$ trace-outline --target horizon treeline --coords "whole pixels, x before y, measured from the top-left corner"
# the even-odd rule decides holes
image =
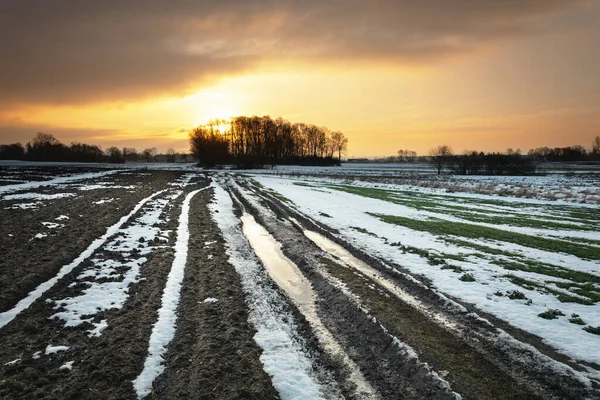
[[[237,116],[227,120],[214,120],[193,129],[189,134],[192,153],[201,166],[210,167],[225,164],[231,164],[244,168],[255,168],[267,165],[289,164],[302,165],[339,165],[343,156],[347,150],[348,140],[341,131],[332,131],[326,127],[319,127],[313,124],[299,123],[293,123],[282,118],[273,119],[269,116]]]
[[[594,138],[589,152],[582,146],[578,145],[560,148],[554,148],[542,147],[529,150],[527,155],[522,155],[520,149],[515,150],[509,149],[504,153],[492,152],[486,153],[466,150],[461,154],[454,154],[451,147],[445,144],[431,148],[427,160],[436,170],[439,176],[446,167],[452,173],[460,175],[532,175],[538,173],[538,162],[580,162],[600,160],[600,134]]]
[[[120,148],[113,146],[104,150],[99,146],[76,142],[66,145],[62,143],[53,135],[48,133],[38,132],[25,146],[18,143],[0,145],[0,160],[44,161],[63,162],[98,162],[119,163],[143,161],[147,162],[160,161],[172,162],[181,161],[186,162],[190,159],[190,155],[185,153],[178,153],[170,147],[165,154],[158,153],[156,148],[147,148],[140,151],[132,147],[126,147]]]

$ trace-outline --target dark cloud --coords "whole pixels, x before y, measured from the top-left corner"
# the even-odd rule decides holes
[[[70,103],[107,100],[124,100],[160,94],[177,93],[221,76],[250,69],[263,62],[302,61],[344,62],[385,61],[401,63],[429,63],[457,55],[471,53],[496,42],[545,30],[545,24],[552,15],[578,8],[590,2],[586,0],[401,0],[270,1],[225,0],[216,2],[192,0],[113,0],[93,1],[71,0],[3,0],[0,6],[0,103]]]

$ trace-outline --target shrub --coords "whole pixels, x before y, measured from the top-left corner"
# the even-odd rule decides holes
[[[539,317],[550,320],[556,319],[560,316],[566,315],[559,310],[557,309],[552,310],[550,309],[542,313],[538,314]]]

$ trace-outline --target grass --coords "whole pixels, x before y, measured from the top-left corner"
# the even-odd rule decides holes
[[[504,277],[508,279],[514,284],[520,286],[528,290],[537,290],[543,292],[550,293],[556,296],[558,301],[565,303],[576,303],[584,305],[592,305],[595,303],[590,299],[584,298],[576,296],[572,296],[560,291],[551,288],[541,283],[530,280],[510,274]]]
[[[474,282],[476,281],[475,277],[471,274],[469,273],[465,273],[458,279],[464,282]]]
[[[508,270],[518,270],[526,272],[530,272],[553,277],[564,279],[580,283],[600,283],[600,277],[584,272],[572,270],[535,261],[521,258],[518,262],[497,259],[490,262]]]
[[[308,187],[315,187],[315,186],[308,183],[302,182],[293,182],[293,184],[297,186]]]
[[[507,296],[509,299],[518,300],[525,300],[529,299],[525,296],[525,294],[520,291],[516,290],[511,291],[507,292]]]
[[[547,220],[536,218],[531,218],[521,213],[509,215],[509,211],[500,211],[492,210],[480,211],[467,208],[472,204],[480,205],[485,204],[514,208],[532,206],[523,203],[475,199],[460,197],[451,197],[455,204],[448,204],[449,197],[415,192],[386,190],[386,189],[367,188],[345,185],[330,185],[329,188],[366,197],[373,198],[422,210],[443,213],[474,222],[544,229],[562,229],[584,231],[596,231],[600,226],[593,222],[600,221],[600,216],[589,218],[587,213],[571,211],[576,217],[572,214],[568,217],[562,217],[558,215],[553,215]],[[571,223],[574,220],[588,223],[583,226]],[[561,207],[556,211],[564,211]],[[548,212],[548,206],[543,210]]]
[[[584,328],[583,329],[588,332],[596,335],[600,335],[600,326],[595,327],[589,326],[587,326]]]
[[[553,309],[550,309],[546,311],[537,315],[539,317],[550,320],[556,319],[560,316],[564,316],[565,314],[559,310],[557,309],[551,310]]]
[[[581,318],[578,314],[573,313],[570,318],[569,321],[571,323],[579,325],[584,325],[586,324]]]
[[[501,255],[510,257],[514,257],[515,255],[514,253],[494,248],[455,238],[444,238],[444,241],[450,244],[453,244],[462,247],[469,247],[480,252],[495,255]]]
[[[584,259],[595,260],[600,260],[600,251],[596,248],[580,244],[542,237],[534,236],[487,227],[460,222],[455,222],[436,219],[422,220],[416,220],[409,218],[391,215],[372,213],[368,213],[387,223],[403,226],[414,230],[427,232],[437,236],[448,235],[477,239],[501,241],[552,252],[560,252],[574,255]]]

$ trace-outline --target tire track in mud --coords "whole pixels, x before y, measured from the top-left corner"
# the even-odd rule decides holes
[[[320,356],[316,340],[303,316],[290,303],[269,276],[251,249],[247,239],[242,232],[239,219],[241,212],[227,192],[218,184],[214,184],[215,200],[211,205],[212,215],[223,235],[229,262],[240,276],[248,307],[249,322],[257,329],[253,339],[262,350],[260,360],[266,373],[270,376],[274,388],[282,399],[306,399],[321,398],[334,399],[341,398],[341,394],[328,366],[331,360]]]
[[[506,344],[502,334],[495,333],[496,337],[480,343],[481,331],[497,332],[491,325],[484,328],[477,327],[474,337],[457,337],[444,330],[413,308],[394,298],[387,291],[359,272],[350,270],[343,264],[331,257],[317,256],[314,251],[308,251],[313,244],[304,242],[289,224],[265,215],[266,211],[259,208],[267,205],[273,209],[279,218],[287,218],[291,215],[298,216],[296,212],[292,212],[281,202],[256,188],[246,188],[258,193],[244,192],[255,215],[284,246],[284,251],[302,270],[311,281],[321,297],[322,312],[330,317],[324,320],[339,327],[339,334],[348,336],[347,345],[362,342],[369,346],[381,346],[363,335],[370,330],[361,328],[361,317],[348,306],[348,298],[332,295],[331,283],[324,285],[321,268],[343,282],[343,288],[354,292],[385,327],[392,334],[414,346],[422,359],[444,373],[457,391],[469,398],[533,398],[537,394],[546,398],[577,398],[594,396],[595,390],[574,377],[565,365],[565,374],[551,364],[541,367],[535,364],[536,357],[531,358],[526,348]],[[422,300],[431,305],[439,307],[448,300],[437,298],[421,288]],[[467,332],[478,325],[484,325],[481,320],[465,317],[469,322]],[[384,275],[398,283],[381,265],[377,265]],[[513,371],[515,357],[523,364]],[[523,365],[529,365],[531,370],[523,371]],[[401,365],[388,365],[398,369],[402,372]],[[392,394],[380,389],[385,397]],[[505,352],[518,352],[508,357]],[[450,306],[443,304],[442,308]]]
[[[155,381],[153,394],[158,398],[202,398],[227,399],[241,398],[250,399],[277,399],[278,395],[260,361],[261,350],[252,338],[257,333],[248,320],[248,310],[240,276],[229,262],[222,233],[212,219],[208,207],[212,194],[206,190],[194,198],[191,203],[189,231],[190,235],[188,260],[182,285],[181,300],[177,312],[178,316],[177,329],[165,358],[165,370]]]
[[[94,254],[62,279],[39,300],[2,329],[0,340],[0,398],[24,398],[136,398],[131,383],[142,369],[147,350],[148,339],[160,304],[160,299],[173,259],[173,237],[167,233],[176,229],[182,195],[196,187],[205,186],[208,181],[201,179],[182,190],[177,187],[167,190],[133,215],[116,235],[112,236],[105,246],[100,247]],[[85,314],[88,305],[85,298],[85,289],[103,284],[112,294],[111,283],[119,283],[120,294],[115,304],[100,304],[100,310],[92,314]],[[65,345],[67,350],[49,355],[41,354],[46,345]],[[76,321],[73,327],[66,326],[64,321],[52,317],[56,312],[74,312],[66,321]],[[75,311],[63,305],[77,298],[83,299]],[[128,271],[138,266],[139,270],[136,277],[125,282]],[[98,323],[103,327],[98,338],[93,334]],[[19,358],[18,362],[9,365],[5,363]],[[59,299],[56,309],[52,299]]]
[[[371,385],[378,391],[382,398],[397,398],[418,399],[422,398],[445,399],[453,399],[459,397],[450,386],[426,365],[418,361],[406,346],[399,345],[396,339],[370,315],[366,313],[346,296],[345,291],[335,287],[318,272],[318,265],[323,254],[288,222],[282,223],[270,211],[262,207],[257,201],[250,198],[251,194],[243,189],[234,185],[234,190],[254,216],[282,246],[283,253],[294,262],[310,282],[318,297],[318,313],[326,328],[333,333],[346,352],[358,366]],[[332,367],[336,368],[337,379],[342,385],[348,378],[342,366],[334,363]],[[358,395],[351,391],[345,394],[352,398]]]

